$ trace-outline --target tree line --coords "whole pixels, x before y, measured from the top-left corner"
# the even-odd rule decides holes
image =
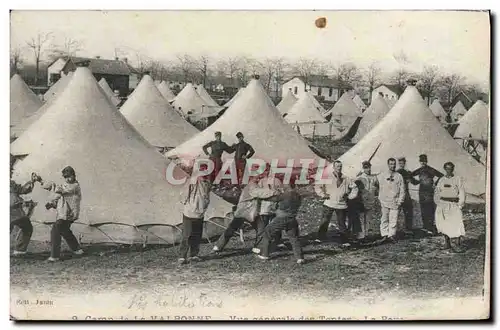
[[[191,82],[208,86],[216,79],[222,78],[236,87],[244,87],[253,75],[259,75],[262,83],[268,93],[277,93],[283,83],[292,76],[301,76],[306,85],[313,76],[326,76],[337,80],[339,85],[344,88],[351,87],[363,96],[367,94],[370,101],[374,89],[382,83],[396,86],[401,93],[406,86],[408,79],[412,78],[418,80],[417,87],[422,95],[430,103],[435,97],[445,104],[449,104],[457,94],[463,91],[479,96],[484,92],[479,85],[467,81],[466,77],[457,73],[442,72],[436,65],[425,65],[421,72],[413,72],[407,69],[408,58],[404,52],[393,55],[399,65],[393,72],[384,72],[378,62],[373,62],[364,68],[352,63],[335,64],[327,61],[311,58],[301,58],[293,60],[282,57],[255,58],[246,56],[225,57],[216,59],[207,55],[193,56],[189,54],[177,54],[175,58],[166,60],[155,59],[141,52],[127,47],[115,47],[115,59],[127,55],[139,73],[149,72],[153,79],[170,80],[173,76],[177,82]],[[58,36],[59,43],[54,42],[55,36],[51,33],[40,33],[26,42],[25,46],[11,47],[10,65],[12,74],[27,66],[28,63],[34,63],[34,86],[45,80],[40,79],[42,66],[61,56],[72,57],[84,48],[82,42],[65,36]]]

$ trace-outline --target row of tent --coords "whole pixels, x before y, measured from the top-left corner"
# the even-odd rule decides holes
[[[204,155],[202,146],[212,140],[215,132],[220,131],[228,145],[236,141],[235,134],[240,131],[257,152],[254,157],[268,161],[276,159],[283,164],[292,159],[295,167],[300,167],[304,158],[317,164],[324,160],[312,151],[307,140],[294,129],[270,99],[259,80],[254,78],[230,102],[224,113],[205,130],[199,131],[185,120],[173,100],[172,105],[149,76],[145,76],[129,98],[118,110],[111,96],[86,67],[79,67],[67,80],[60,93],[41,105],[28,107],[34,100],[29,89],[19,76],[13,76],[11,83],[11,125],[25,127],[11,145],[11,154],[25,156],[14,168],[14,180],[21,182],[28,180],[32,172],[40,173],[45,180],[61,181],[60,170],[67,165],[74,166],[81,185],[83,195],[81,216],[75,225],[75,231],[83,243],[140,243],[169,244],[178,242],[181,232],[182,186],[173,185],[165,180],[165,170],[171,162],[186,162]],[[371,160],[374,172],[384,171],[388,157],[406,156],[409,169],[418,168],[418,154],[428,154],[430,166],[440,169],[445,161],[455,162],[457,174],[465,177],[469,201],[486,192],[486,167],[477,162],[449,135],[429,109],[414,86],[409,86],[398,102],[359,141],[353,148],[340,157],[347,175],[356,176],[363,160]],[[206,216],[206,235],[220,233],[232,208],[231,204],[212,193],[210,206]],[[35,238],[47,240],[49,228],[42,223],[53,221],[53,214],[38,206],[33,215],[36,225]],[[37,187],[31,197],[41,205],[50,197],[48,192]],[[174,147],[163,155],[156,150],[158,145]],[[175,177],[187,175],[177,166]],[[19,118],[18,124],[13,123],[14,118]],[[232,156],[224,153],[224,158]],[[418,202],[416,194],[413,199]]]

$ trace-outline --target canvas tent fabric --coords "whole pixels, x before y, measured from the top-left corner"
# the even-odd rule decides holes
[[[166,181],[165,172],[169,162],[139,135],[118,110],[114,110],[88,68],[79,67],[65,90],[38,121],[33,124],[21,137],[11,144],[12,154],[29,154],[15,165],[13,179],[23,183],[30,178],[32,172],[38,172],[46,182],[62,182],[61,169],[69,165],[74,167],[82,192],[80,217],[71,227],[83,243],[170,244],[178,242],[181,236],[182,210],[182,199],[181,192],[184,186],[172,184]],[[38,187],[27,197],[39,203],[31,220],[37,223],[51,223],[55,221],[54,212],[45,210],[44,205],[51,194]],[[214,221],[231,211],[232,205],[211,193],[209,208],[205,219]],[[173,176],[179,178],[186,174],[177,167]],[[35,238],[48,240],[48,236],[40,237],[41,229]],[[217,225],[206,229],[214,231]]]
[[[353,142],[357,142],[361,140],[369,131],[375,127],[375,126],[390,110],[385,100],[381,95],[376,95],[373,99],[370,105],[363,114],[360,124],[356,133],[352,140]]]
[[[358,94],[356,94],[353,98],[353,102],[357,105],[360,110],[364,111],[367,107],[366,105]]]
[[[298,100],[293,94],[291,90],[288,90],[287,92],[282,99],[276,106],[279,111],[282,115],[287,114],[288,112]]]
[[[478,100],[467,112],[464,116],[460,119],[458,127],[454,134],[455,138],[471,138],[485,141],[489,140],[488,139],[489,112],[488,105],[481,100]]]
[[[406,157],[408,170],[416,170],[419,166],[419,154],[426,154],[428,158],[428,164],[442,172],[444,163],[450,161],[454,163],[456,174],[464,177],[466,190],[469,194],[480,195],[486,191],[486,168],[475,160],[457,144],[447,131],[441,125],[431,112],[414,86],[408,86],[398,102],[378,124],[355,145],[340,158],[344,165],[344,171],[347,175],[354,176],[361,170],[361,161],[370,160],[372,165],[372,172],[379,173],[387,169],[387,160],[391,157]],[[414,192],[417,187],[413,187]]]
[[[320,123],[327,122],[320,112],[320,111],[315,105],[312,99],[314,97],[308,93],[304,93],[295,103],[288,111],[287,115],[285,116],[285,120],[290,123],[298,124],[313,123]]]
[[[19,74],[15,74],[10,81],[10,125],[11,127],[19,125],[23,120],[37,112],[43,104],[42,102],[35,94],[26,84]]]
[[[209,106],[201,97],[196,90],[192,83],[188,83],[174,99],[172,103],[176,110],[180,110],[185,115],[195,121],[210,117],[216,116],[221,108]]]
[[[100,87],[101,87],[110,100],[112,104],[116,107],[121,101],[115,94],[107,82],[103,77],[99,82]]]
[[[162,80],[154,80],[154,82],[155,86],[159,86],[161,84]]]
[[[73,72],[70,72],[68,75],[64,76],[55,83],[52,87],[56,89],[52,97],[43,104],[36,112],[22,120],[19,124],[11,128],[11,135],[18,137],[24,132],[35,122],[43,115],[50,106],[57,98],[60,93],[64,90],[71,79]]]
[[[362,116],[362,112],[356,105],[351,98],[349,93],[344,93],[340,98],[334,105],[329,112],[332,114],[331,120],[337,127],[341,127],[343,129],[349,129],[356,120],[357,118]]]
[[[180,158],[185,161],[203,154],[202,146],[214,139],[214,133],[218,131],[222,132],[222,140],[231,145],[237,142],[236,133],[243,132],[246,141],[252,145],[256,152],[253,158],[257,158],[267,162],[276,159],[281,163],[290,159],[295,165],[299,163],[301,159],[308,159],[319,160],[308,146],[308,142],[293,129],[289,124],[285,122],[281,115],[274,105],[261,84],[257,79],[252,79],[242,93],[224,113],[224,114],[206,129],[176,148],[166,153],[167,158]],[[223,158],[232,158],[235,156],[224,153]]]
[[[445,122],[446,120],[447,114],[446,112],[440,103],[438,99],[435,99],[429,107],[430,111],[431,110],[435,117],[437,117],[441,122]]]
[[[222,106],[225,108],[227,108],[231,106],[237,98],[241,95],[244,88],[239,88],[237,93],[227,102]]]
[[[58,96],[64,89],[66,85],[67,85],[73,74],[73,72],[70,72],[66,75],[64,75],[51,86],[44,95],[44,100],[45,102],[49,102],[54,98]]]
[[[190,138],[199,132],[195,127],[190,124],[180,116],[164,98],[154,84],[153,80],[149,75],[145,75],[140,82],[134,91],[129,97],[120,110],[125,117],[150,144],[157,147],[174,147]]]
[[[175,95],[169,87],[168,83],[164,81],[162,81],[157,87],[163,97],[169,102],[171,102],[175,97]]]
[[[384,98],[390,110],[391,109],[394,107],[398,100],[396,99],[394,99]]]
[[[467,113],[467,110],[461,101],[459,100],[452,109],[450,115],[453,121],[457,121],[463,116]]]

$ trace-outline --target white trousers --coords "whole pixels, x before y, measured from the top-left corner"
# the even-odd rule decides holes
[[[392,209],[382,206],[381,209],[381,214],[380,233],[382,237],[391,237],[396,235],[397,229],[398,218],[399,210],[397,209]]]

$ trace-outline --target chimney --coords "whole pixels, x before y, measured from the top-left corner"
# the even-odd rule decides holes
[[[254,79],[259,80],[260,79],[260,75],[257,75],[257,74],[253,76]]]

